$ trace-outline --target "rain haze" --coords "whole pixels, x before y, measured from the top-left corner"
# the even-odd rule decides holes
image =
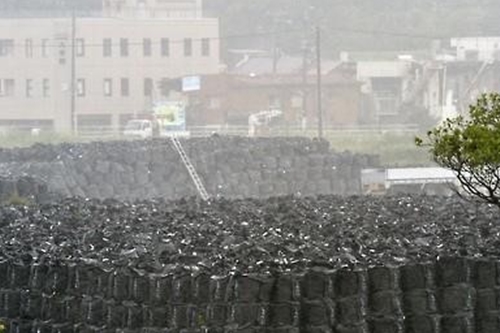
[[[500,29],[500,0],[0,0],[0,333],[203,333],[207,332],[468,333],[500,332],[498,292],[500,285],[500,227],[497,220],[500,203]]]

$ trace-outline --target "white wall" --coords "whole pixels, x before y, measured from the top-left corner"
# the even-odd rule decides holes
[[[144,96],[144,78],[152,78],[155,84],[162,78],[175,78],[187,75],[213,74],[219,72],[219,25],[217,19],[146,19],[81,18],[77,20],[77,29],[76,38],[84,40],[85,54],[76,58],[76,77],[86,79],[86,96],[77,98],[77,114],[111,114],[115,124],[120,114],[128,114],[144,110],[151,102],[151,98]],[[14,55],[0,57],[0,79],[11,78],[16,80],[15,96],[0,97],[0,120],[52,119],[57,121],[57,130],[69,130],[70,91],[67,89],[71,82],[70,49],[71,19],[9,19],[0,21],[0,37],[15,39]],[[168,38],[170,42],[170,55],[164,58],[160,53],[160,38]],[[120,96],[120,78],[128,78],[130,83],[130,96]],[[112,57],[103,57],[103,38],[112,38]],[[111,78],[113,82],[113,96],[107,97],[103,93],[104,78]],[[193,41],[193,56],[185,57],[183,40],[190,37]],[[128,38],[129,48],[129,55],[125,57],[120,56],[120,38]],[[149,58],[143,55],[143,38],[151,38],[152,54]],[[201,55],[201,41],[204,37],[210,39],[210,56]],[[59,49],[58,45],[61,41],[66,43],[64,50],[67,56],[66,64],[59,64]],[[42,84],[44,77],[50,80],[50,96],[46,97],[42,96]],[[31,39],[33,44],[33,57],[27,57],[25,53],[25,39]],[[33,80],[33,96],[28,98],[25,91],[27,78]],[[50,53],[46,58],[42,56],[42,39],[48,39],[50,43],[48,49]]]

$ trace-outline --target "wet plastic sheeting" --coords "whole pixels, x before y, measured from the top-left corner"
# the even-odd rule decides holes
[[[186,331],[231,329],[232,325],[258,331],[264,327],[273,327],[280,331],[303,329],[307,331],[378,332],[471,332],[474,324],[478,332],[498,332],[500,273],[500,227],[497,221],[498,211],[492,207],[463,202],[455,198],[419,197],[389,197],[381,198],[324,196],[315,198],[276,198],[268,200],[217,200],[206,203],[191,199],[174,202],[155,201],[131,203],[72,199],[43,205],[0,207],[0,219],[4,224],[0,236],[0,294],[0,318],[10,318],[9,332],[119,332],[161,331],[161,327]]]
[[[165,295],[145,280],[144,273],[168,274],[177,272],[219,274],[223,275],[229,272],[254,273],[300,271],[312,267],[338,268],[383,264],[398,265],[429,260],[444,256],[494,256],[500,254],[500,227],[495,218],[497,213],[494,208],[461,202],[456,198],[414,197],[391,197],[381,198],[324,196],[317,198],[298,198],[288,197],[265,200],[219,200],[205,203],[192,199],[164,203],[159,201],[130,204],[111,201],[102,202],[71,199],[58,203],[25,207],[0,207],[0,219],[5,224],[0,235],[1,254],[5,259],[18,258],[9,262],[2,261],[0,285],[4,288],[26,285],[27,278],[34,288],[43,284],[45,293],[62,293],[75,287],[90,295],[111,296],[119,300],[142,300],[177,297],[174,287],[171,295]],[[451,278],[443,276],[443,284],[454,276],[458,278],[464,274],[458,267],[450,266]],[[187,281],[173,281],[180,288],[197,289]],[[110,276],[106,269],[118,267],[125,269],[116,276]],[[75,263],[72,267],[56,264],[56,260]]]
[[[175,199],[198,194],[176,152],[172,149],[170,140],[160,139],[144,141],[96,142],[83,144],[43,145],[22,149],[0,150],[0,175],[6,175],[5,179],[0,176],[0,202],[16,193],[46,202],[61,197],[117,198],[131,200],[157,197]],[[330,149],[328,142],[304,138],[267,138],[211,137],[181,140],[186,151],[203,180],[208,191],[213,195],[233,198],[250,197],[266,197],[291,194],[309,195],[322,194],[348,194],[361,193],[360,169],[378,166],[377,157],[356,155],[348,152],[338,153]]]

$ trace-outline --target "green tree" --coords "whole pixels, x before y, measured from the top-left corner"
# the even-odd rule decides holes
[[[415,138],[417,146],[429,148],[432,159],[443,167],[453,170],[466,192],[496,206],[500,207],[500,94],[496,93],[482,94],[475,104],[470,106],[469,115],[447,120],[427,133],[427,139]]]

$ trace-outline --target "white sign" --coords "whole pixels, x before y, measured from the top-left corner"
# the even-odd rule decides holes
[[[183,92],[196,91],[200,90],[201,86],[201,80],[199,76],[187,76],[182,79],[182,90]]]

